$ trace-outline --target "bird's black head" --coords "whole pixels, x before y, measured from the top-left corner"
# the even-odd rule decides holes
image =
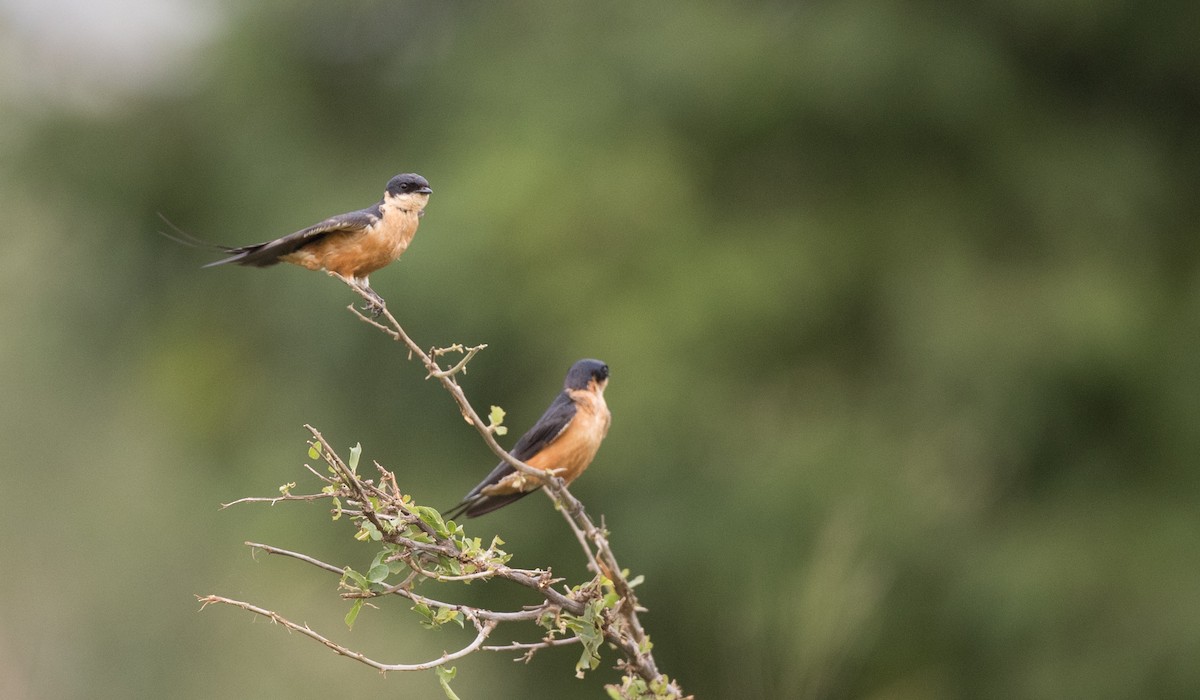
[[[432,191],[427,180],[423,177],[414,173],[403,174],[397,175],[390,179],[386,187],[386,193],[393,196],[418,193],[421,194],[430,194]]]
[[[584,359],[576,362],[567,373],[563,388],[570,390],[587,389],[590,382],[594,380],[602,387],[609,378],[609,366],[601,361],[593,359]]]

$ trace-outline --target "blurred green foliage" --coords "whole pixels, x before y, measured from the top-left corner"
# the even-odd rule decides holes
[[[392,469],[420,502],[451,505],[494,463],[447,399],[398,348],[342,310],[354,297],[336,281],[296,268],[199,270],[208,257],[157,236],[159,211],[192,234],[230,244],[261,241],[375,200],[391,174],[421,172],[436,191],[407,256],[371,281],[422,345],[488,343],[462,382],[476,407],[502,406],[516,435],[534,422],[574,359],[593,355],[611,364],[613,428],[595,464],[572,490],[610,525],[618,557],[638,575],[658,663],[699,697],[1056,698],[1194,697],[1200,693],[1200,391],[1200,239],[1198,235],[1200,4],[1095,2],[433,3],[368,1],[207,6],[221,18],[209,39],[157,81],[134,88],[93,86],[94,102],[58,99],[52,79],[13,81],[43,60],[0,4],[3,76],[0,202],[7,224],[0,267],[0,415],[5,451],[0,631],[0,695],[13,698],[334,696],[348,688],[436,698],[434,675],[380,677],[317,646],[223,609],[197,616],[193,593],[235,594],[310,624],[387,662],[424,661],[453,646],[455,630],[421,631],[403,606],[364,611],[349,634],[331,580],[288,561],[252,561],[241,543],[248,538],[363,566],[370,555],[317,506],[215,508],[303,477],[304,421]],[[617,673],[574,680],[574,651],[553,651],[522,667],[496,655],[459,661],[454,688],[462,697],[600,697]],[[534,497],[470,525],[472,535],[502,534],[519,565],[582,573],[571,535],[544,500]]]

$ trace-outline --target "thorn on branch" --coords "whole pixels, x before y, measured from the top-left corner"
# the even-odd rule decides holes
[[[466,374],[468,362],[480,351],[487,348],[487,344],[482,344],[471,347],[465,347],[460,342],[447,347],[435,347],[430,349],[429,356],[433,358],[438,358],[445,354],[452,352],[464,353],[463,358],[451,368],[444,370],[439,369],[430,371],[425,378],[449,378],[459,373]],[[434,367],[438,366],[435,361]]]

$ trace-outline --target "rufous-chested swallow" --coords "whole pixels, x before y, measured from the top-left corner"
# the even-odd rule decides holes
[[[369,297],[368,307],[377,312],[384,306],[383,299],[370,287],[368,276],[399,258],[407,248],[415,234],[432,190],[424,177],[414,173],[395,175],[388,181],[382,200],[371,207],[333,216],[309,227],[267,242],[237,247],[212,246],[189,236],[185,243],[207,245],[223,251],[227,257],[204,266],[209,267],[230,263],[258,267],[267,267],[283,261],[314,270],[324,270]]]
[[[609,367],[599,360],[585,359],[573,364],[566,376],[563,389],[532,428],[521,437],[510,452],[513,457],[533,467],[559,476],[569,483],[578,477],[591,463],[610,426],[611,415],[604,398],[604,393],[609,377]],[[467,494],[463,501],[446,513],[447,518],[480,516],[500,508],[542,487],[542,480],[518,472],[506,462],[501,462],[487,477]]]

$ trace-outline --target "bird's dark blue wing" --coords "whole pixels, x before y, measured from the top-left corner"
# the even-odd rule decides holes
[[[564,390],[555,399],[534,426],[521,437],[510,451],[511,456],[525,462],[555,440],[566,428],[575,416],[578,407]],[[485,479],[475,486],[459,504],[446,513],[446,517],[451,518],[463,514],[473,517],[492,511],[524,496],[533,491],[503,495],[483,496],[482,489],[495,484],[516,470],[510,465],[502,460]]]
[[[536,454],[560,435],[575,416],[577,408],[566,391],[562,391],[555,399],[531,429],[522,436],[509,452],[522,462]]]
[[[265,267],[278,263],[282,257],[331,234],[340,233],[352,233],[363,230],[379,219],[380,214],[379,205],[372,207],[331,217],[309,227],[274,240],[263,243],[237,247],[221,247],[230,256],[204,266],[209,267],[229,263],[259,267]]]

